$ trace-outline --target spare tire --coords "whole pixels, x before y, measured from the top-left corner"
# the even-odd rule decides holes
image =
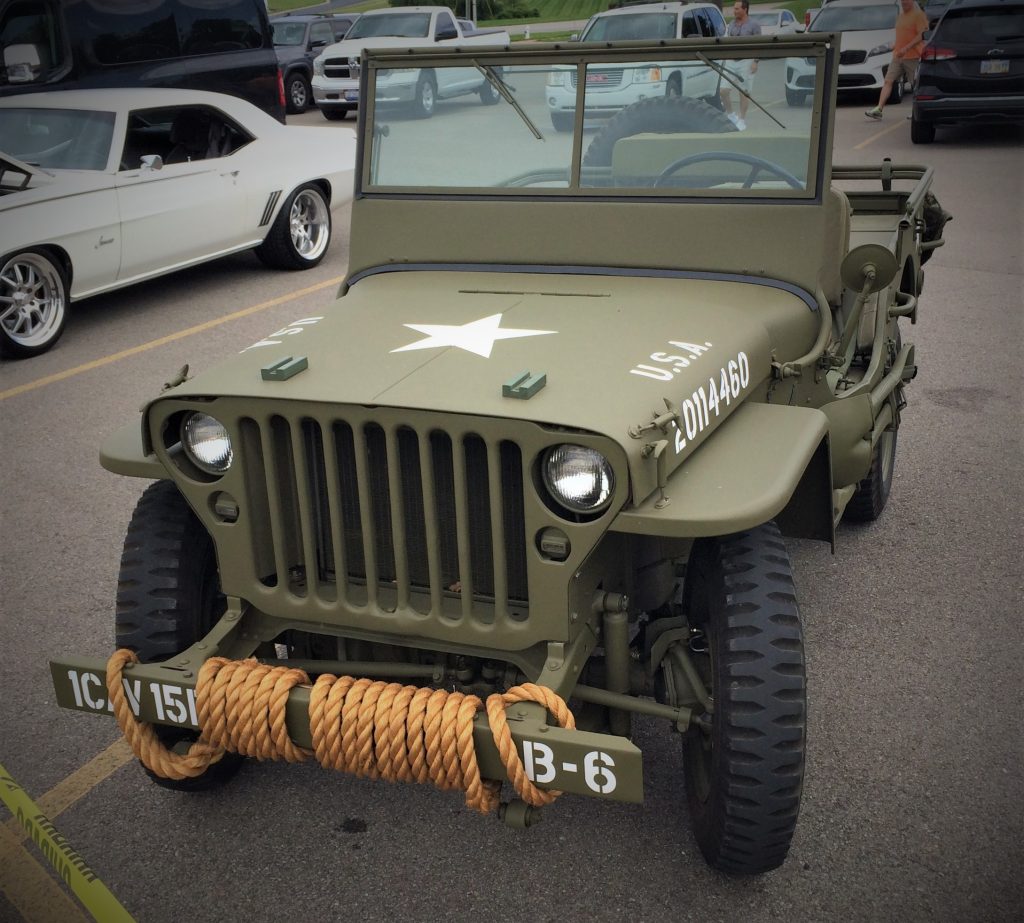
[[[688,97],[663,96],[644,100],[627,106],[614,116],[594,137],[585,154],[582,163],[584,167],[602,167],[611,165],[614,146],[621,139],[642,133],[674,133],[678,132],[721,133],[736,131],[736,127],[722,112],[700,100]]]

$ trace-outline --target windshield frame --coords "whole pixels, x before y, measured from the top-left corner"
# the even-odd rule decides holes
[[[811,41],[801,34],[752,39],[626,43],[600,48],[558,44],[499,52],[483,50],[470,56],[471,49],[463,49],[459,55],[439,50],[397,53],[387,49],[366,49],[360,76],[359,135],[355,193],[357,197],[472,199],[477,200],[546,199],[713,201],[821,202],[828,175],[834,114],[834,89],[838,64],[838,45],[834,36],[817,36]],[[437,68],[441,66],[495,68],[507,72],[517,66],[544,66],[562,69],[626,62],[659,62],[669,54],[686,56],[704,54],[715,60],[750,57],[752,52],[763,59],[811,58],[817,61],[820,78],[816,84],[810,115],[808,168],[805,187],[799,190],[721,189],[624,188],[581,184],[581,160],[589,141],[580,130],[586,82],[578,79],[577,117],[573,135],[568,187],[506,186],[415,186],[375,184],[371,172],[377,136],[376,123],[387,124],[390,119],[382,112],[379,120],[374,95],[378,71],[415,68]],[[549,125],[540,127],[545,134],[554,135]]]

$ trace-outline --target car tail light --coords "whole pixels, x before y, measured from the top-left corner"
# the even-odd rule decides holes
[[[282,107],[286,107],[286,101],[285,90],[282,71],[278,67],[277,76],[277,80],[279,103]]]
[[[805,27],[809,27],[812,15],[810,10],[805,10],[805,16],[804,23]]]
[[[927,45],[922,52],[922,59],[928,61],[938,61],[955,59],[958,55],[954,49],[938,47]]]

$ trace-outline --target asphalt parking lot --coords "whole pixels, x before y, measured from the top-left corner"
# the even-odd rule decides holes
[[[908,390],[891,504],[878,524],[841,530],[836,551],[804,541],[791,544],[807,647],[810,709],[808,762],[801,817],[789,859],[780,870],[757,879],[733,880],[706,868],[689,834],[678,742],[654,719],[636,725],[645,764],[645,804],[637,807],[566,797],[545,812],[543,825],[522,833],[469,813],[457,794],[350,779],[309,765],[252,764],[220,792],[188,796],[155,788],[130,758],[113,721],[56,708],[46,659],[60,653],[107,657],[112,645],[113,603],[123,533],[142,484],[104,472],[96,461],[99,440],[133,416],[183,365],[205,368],[293,321],[329,309],[347,266],[347,207],[337,210],[335,242],[321,266],[302,274],[274,273],[246,253],[78,305],[59,347],[36,359],[0,365],[0,453],[5,471],[0,552],[0,644],[7,652],[0,686],[0,761],[138,921],[214,920],[763,921],[865,920],[988,921],[1018,919],[1024,900],[1024,734],[1021,720],[1024,586],[1021,484],[1024,480],[1022,322],[1024,314],[1022,140],[1018,129],[952,129],[929,147],[910,144],[907,104],[888,108],[883,123],[866,122],[861,99],[839,107],[833,161],[928,163],[936,168],[935,192],[955,218],[927,270],[918,323],[903,334],[917,344],[920,375]],[[79,921],[87,918],[14,821],[0,809],[0,921]],[[328,124],[315,110],[291,121],[349,133],[355,122]]]

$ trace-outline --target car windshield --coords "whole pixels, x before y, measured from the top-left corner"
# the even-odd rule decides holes
[[[680,42],[673,49],[651,50],[639,61],[637,51],[603,52],[599,61],[562,56],[567,63],[517,63],[513,68],[489,65],[483,55],[475,67],[437,65],[421,70],[391,58],[404,66],[391,69],[370,57],[367,143],[362,180],[364,191],[407,189],[420,193],[473,192],[500,195],[607,195],[609,189],[628,190],[628,195],[665,195],[805,197],[814,194],[819,136],[824,119],[820,107],[780,109],[776,102],[785,95],[785,53],[758,48],[756,73],[753,58],[738,60],[736,51],[683,49]],[[743,131],[714,105],[725,87],[734,111],[740,108],[739,84],[752,88]],[[414,101],[421,84],[446,87],[449,96],[461,91],[462,97],[438,100],[428,121]],[[823,51],[810,59],[822,86]],[[581,138],[577,106],[585,107]]]
[[[358,19],[346,36],[346,40],[351,39],[388,36],[418,38],[427,37],[429,33],[430,15],[421,13],[397,14],[390,13],[378,15],[365,14]]]
[[[1017,43],[1024,41],[1024,7],[1010,8],[976,8],[960,10],[951,10],[941,22],[936,33],[935,41],[959,44],[978,44],[987,45],[994,42]]]
[[[866,31],[894,30],[898,11],[896,5],[881,4],[868,6],[848,7],[825,6],[813,21],[814,30],[819,32]]]
[[[48,169],[104,170],[108,164],[115,119],[113,112],[23,107],[25,108],[0,108],[0,146],[5,152],[26,163]]]
[[[763,27],[768,26],[777,26],[779,23],[779,14],[775,12],[752,12],[748,14],[750,19]]]
[[[589,29],[581,36],[581,41],[589,42],[668,39],[675,38],[675,29],[676,17],[674,13],[634,13],[599,17],[594,20]]]
[[[274,45],[279,46],[295,46],[303,44],[305,36],[306,27],[304,23],[298,22],[272,22],[273,40]]]

